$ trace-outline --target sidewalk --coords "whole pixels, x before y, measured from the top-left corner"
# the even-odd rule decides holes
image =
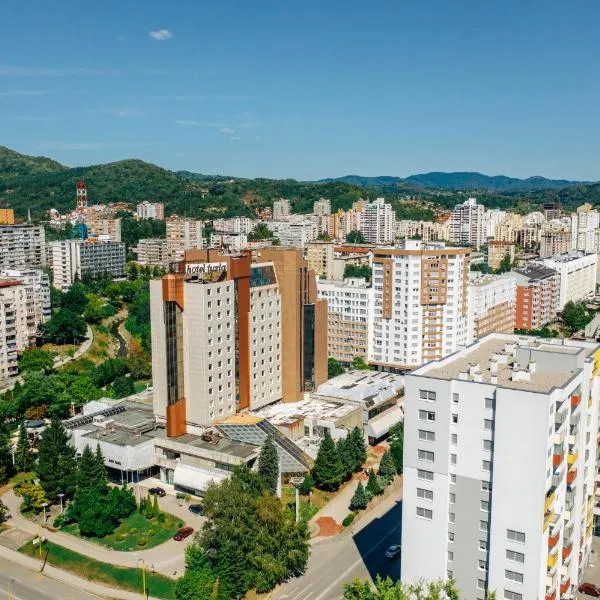
[[[184,573],[185,563],[184,548],[194,540],[193,535],[181,542],[170,540],[156,547],[146,550],[127,552],[113,550],[104,546],[58,531],[51,531],[45,528],[42,535],[52,542],[99,561],[136,569],[139,559],[143,559],[148,566],[153,565],[156,572],[171,577],[176,577]],[[1,497],[11,515],[6,524],[17,528],[35,536],[38,536],[38,524],[27,519],[20,514],[19,509],[21,500],[11,490]]]
[[[92,328],[87,324],[86,334],[86,338],[85,340],[74,353],[73,356],[67,356],[62,359],[56,360],[54,364],[54,368],[56,369],[65,365],[72,361],[76,360],[88,351],[92,344],[94,339],[93,332]]]
[[[98,584],[91,582],[46,564],[43,576],[59,581],[73,587],[96,595],[100,598],[107,599],[132,600],[140,600],[141,593],[130,592]],[[0,556],[7,560],[20,565],[32,571],[40,573],[40,562],[37,560],[24,555],[16,551],[0,546]],[[160,600],[155,598],[149,597],[149,600]]]

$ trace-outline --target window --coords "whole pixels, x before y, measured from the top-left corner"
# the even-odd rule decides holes
[[[417,488],[417,497],[423,499],[429,500],[433,500],[433,491],[421,488]]]
[[[418,470],[417,475],[418,479],[429,481],[433,481],[434,477],[434,473],[430,471],[419,469]]]
[[[457,393],[453,393],[452,396],[452,402],[454,403],[458,403],[459,401],[459,394]]]
[[[492,420],[490,419],[484,419],[484,429],[487,430],[491,430],[492,428]]]
[[[486,570],[487,565],[485,560],[478,560],[478,569],[481,570]]]
[[[452,484],[456,484],[456,474],[450,474],[450,483]]]
[[[477,588],[482,590],[485,589],[485,581],[480,579],[478,579],[477,582]]]
[[[450,523],[455,523],[455,513],[453,512],[449,512],[448,515],[448,519]]]
[[[504,599],[507,600],[522,600],[523,597],[522,594],[508,590],[504,589]]]
[[[426,430],[423,430],[419,429],[418,432],[418,439],[422,441],[434,442],[435,440],[435,432]]]
[[[484,511],[485,512],[489,512],[489,502],[487,501],[481,500],[480,503],[480,510]]]
[[[485,398],[485,408],[488,409],[493,409],[494,404],[494,400],[491,398]]]
[[[516,562],[523,564],[525,559],[525,555],[522,553],[507,549],[506,552],[506,559],[511,561]]]
[[[487,551],[488,547],[488,542],[485,540],[479,540],[479,550],[486,551]]]
[[[479,527],[480,531],[484,531],[487,532],[489,527],[489,523],[487,521],[481,520],[479,524]]]
[[[419,395],[420,399],[431,401],[435,401],[436,399],[436,392],[432,391],[424,390],[419,390]]]
[[[504,578],[509,580],[510,581],[515,581],[518,583],[523,583],[523,573],[518,573],[515,571],[509,571],[507,568],[504,572]]]
[[[418,449],[418,459],[421,460],[429,462],[434,462],[434,452]]]
[[[521,532],[515,530],[507,529],[507,538],[508,540],[520,543],[525,543],[526,539],[526,537],[525,533]]]
[[[453,552],[448,550],[447,553],[447,557],[448,561],[453,561],[454,557],[454,553]]]
[[[452,465],[456,465],[457,463],[457,455],[455,454],[451,454],[450,457],[450,464]]]
[[[452,433],[451,436],[451,441],[452,445],[457,445],[458,437],[456,433]]]
[[[452,422],[453,424],[457,424],[458,422],[458,414],[454,413],[452,415]]]
[[[435,412],[431,411],[421,410],[419,410],[419,415],[418,413],[419,420],[424,421],[434,422],[435,420]]]
[[[484,491],[491,491],[492,487],[492,486],[491,482],[486,481],[482,481],[481,484],[481,490]]]
[[[492,441],[490,440],[483,440],[483,449],[486,451],[492,451]]]
[[[421,507],[417,507],[416,509],[416,513],[418,517],[430,520],[432,519],[432,510]]]
[[[491,461],[483,460],[482,463],[482,469],[485,471],[491,471]]]
[[[455,493],[450,493],[449,496],[449,502],[453,504],[455,503]]]
[[[448,532],[448,541],[453,542],[455,538],[455,533],[453,532]]]

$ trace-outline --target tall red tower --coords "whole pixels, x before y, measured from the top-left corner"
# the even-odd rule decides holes
[[[85,181],[81,180],[76,183],[76,188],[77,208],[78,212],[87,213],[87,189]]]

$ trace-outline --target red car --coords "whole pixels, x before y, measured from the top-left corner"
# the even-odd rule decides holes
[[[590,583],[583,583],[578,587],[579,592],[585,595],[591,596],[593,597],[600,598],[600,587]]]
[[[195,530],[191,527],[183,527],[182,529],[181,527],[173,537],[174,541],[181,541],[190,536],[194,531]]]

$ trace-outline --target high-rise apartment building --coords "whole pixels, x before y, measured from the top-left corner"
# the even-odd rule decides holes
[[[25,224],[23,225],[0,225],[0,267],[7,268],[16,268],[24,266],[37,267],[46,265],[46,248],[44,227],[35,225]]]
[[[106,240],[63,240],[49,243],[51,258],[51,266],[53,273],[53,286],[62,291],[67,291],[76,280],[83,280],[87,278],[109,277],[116,278],[123,276],[126,259],[125,243]]]
[[[306,256],[309,269],[313,270],[317,277],[324,279],[332,279],[335,277],[334,272],[334,242],[329,242],[316,240],[307,244],[306,249]]]
[[[596,289],[596,275],[598,255],[596,253],[588,254],[581,252],[571,252],[551,257],[541,261],[545,266],[558,272],[560,276],[559,309],[562,309],[567,302],[571,301],[575,302],[593,297]]]
[[[236,233],[212,232],[210,240],[210,248],[219,248],[228,252],[240,252],[248,247],[248,235],[244,233]]]
[[[326,198],[321,198],[313,203],[313,210],[314,214],[319,215],[327,215],[331,214],[331,203],[330,199]]]
[[[394,247],[373,248],[373,284],[374,292],[373,325],[369,343],[369,362],[384,368],[411,368],[455,351],[457,347],[466,343],[468,330],[468,304],[469,248],[445,247],[444,243],[427,243],[411,240],[406,240]]]
[[[167,254],[169,262],[177,262],[182,261],[186,250],[194,249],[203,247],[203,222],[199,220],[193,220],[174,216],[166,219],[166,240]]]
[[[28,337],[30,344],[35,344],[36,339],[39,334],[40,326],[50,318],[51,314],[51,306],[50,285],[49,276],[43,271],[39,269],[33,269],[25,268],[23,269],[0,269],[0,279],[8,281],[12,280],[20,282],[25,291],[25,320],[28,331]]]
[[[395,212],[390,204],[386,203],[384,198],[378,198],[371,202],[365,202],[361,215],[360,230],[365,238],[366,242],[374,244],[387,244],[393,242],[395,238],[396,232]]]
[[[560,219],[563,213],[561,204],[557,202],[552,202],[548,203],[543,203],[543,213],[546,221],[550,221],[554,219]]]
[[[287,220],[279,221],[272,220],[268,225],[271,230],[280,241],[282,246],[289,246],[299,248],[305,248],[308,243],[316,239],[318,235],[318,230],[317,225],[314,221],[307,219],[293,219],[289,217]]]
[[[213,220],[213,229],[217,232],[241,234],[248,234],[253,230],[256,223],[254,220],[247,217],[237,216],[232,218],[222,219],[217,219]]]
[[[291,204],[289,199],[281,198],[278,200],[274,201],[273,208],[272,217],[274,221],[280,220],[284,220],[289,217],[292,213]]]
[[[26,287],[16,280],[0,280],[0,380],[18,375],[18,353],[26,349],[29,344],[29,332],[27,324],[27,292]]]
[[[0,225],[12,225],[15,223],[14,216],[14,210],[11,208],[0,208]]]
[[[166,240],[155,238],[139,239],[137,246],[131,249],[136,255],[136,262],[144,266],[158,266],[167,265],[169,262],[166,244]]]
[[[509,275],[484,275],[472,277],[469,284],[469,321],[467,343],[471,343],[475,340],[493,332],[506,333],[513,333],[515,325],[516,281],[514,277]]]
[[[523,268],[513,269],[510,273],[516,280],[515,328],[533,330],[541,329],[555,318],[559,309],[560,287],[560,275],[554,270],[542,264],[529,262]]]
[[[599,345],[571,340],[550,341],[495,333],[450,356],[430,363],[405,376],[404,488],[402,525],[403,547],[401,572],[404,581],[454,577],[462,597],[483,600],[493,590],[499,598],[517,600],[558,600],[574,594],[591,553],[598,422],[599,391],[594,374]]]
[[[138,218],[143,219],[164,220],[164,204],[159,202],[160,203],[152,203],[147,201],[143,201],[137,205],[136,211]]]
[[[233,255],[210,249],[187,251],[177,273],[172,273],[150,283],[151,303],[154,404],[158,419],[166,423],[168,436],[175,437],[188,431],[196,432],[243,409],[254,409],[278,400],[295,401],[327,379],[326,302],[317,300],[315,280],[298,250],[279,248],[257,250],[258,262],[252,264],[250,252]]]
[[[327,301],[327,323],[328,355],[349,366],[356,356],[368,360],[369,327],[372,319],[373,301],[373,289],[363,278],[350,278],[342,281],[319,280],[317,284],[319,297]]]
[[[439,223],[428,221],[401,220],[396,222],[396,236],[400,239],[420,237],[422,241],[449,241],[449,221]]]
[[[572,234],[570,229],[557,225],[549,225],[543,227],[540,234],[540,248],[539,252],[540,258],[546,258],[571,251],[573,245]]]
[[[485,243],[487,234],[487,225],[485,215],[485,207],[476,203],[476,198],[469,198],[463,203],[455,206],[450,218],[450,242],[454,244],[469,246],[479,249]]]
[[[505,218],[507,213],[499,209],[485,210],[486,232],[486,238],[494,238],[497,228]]]
[[[106,217],[103,213],[94,211],[88,209],[87,224],[90,236],[107,239],[117,242],[121,242],[121,219],[119,218]]]
[[[488,244],[487,249],[488,255],[487,260],[489,268],[496,270],[501,266],[503,259],[504,261],[508,255],[511,267],[515,259],[515,243],[504,241],[491,240]]]
[[[577,208],[576,214],[572,216],[572,247],[576,250],[588,253],[596,252],[599,250],[596,244],[596,231],[600,226],[600,213],[592,207],[589,203],[585,203]]]

